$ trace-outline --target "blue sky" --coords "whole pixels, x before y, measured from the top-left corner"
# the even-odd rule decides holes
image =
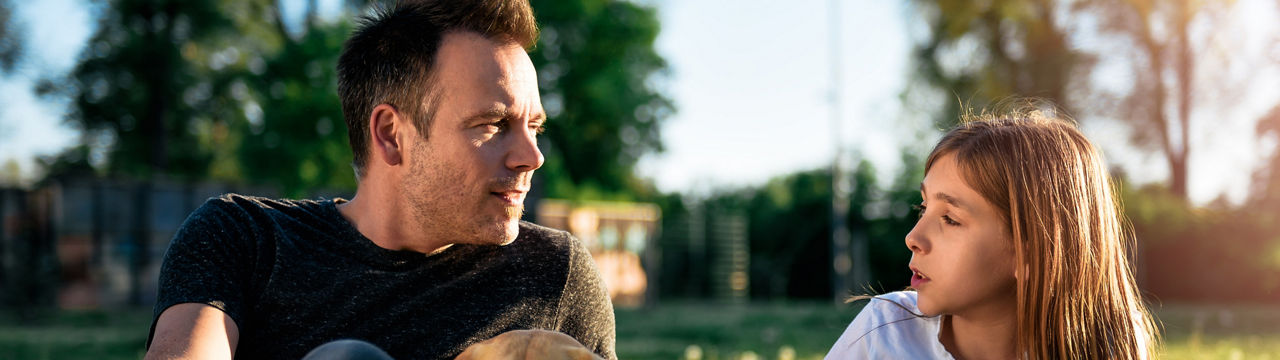
[[[53,154],[73,143],[76,138],[74,131],[60,124],[66,105],[39,99],[31,92],[32,82],[43,74],[64,72],[73,67],[81,49],[91,33],[89,26],[92,20],[88,11],[78,0],[47,0],[16,5],[14,20],[27,36],[27,58],[16,73],[0,78],[0,114],[0,163],[16,159],[25,173],[34,169],[32,158],[37,155]],[[59,14],[56,18],[37,14]]]
[[[849,0],[840,5],[841,66],[838,80],[831,75],[830,0],[764,1],[652,0],[643,2],[657,6],[663,28],[656,48],[670,63],[671,75],[654,83],[674,100],[678,110],[663,126],[666,152],[641,159],[639,174],[653,179],[661,190],[701,194],[729,186],[754,185],[786,173],[829,165],[838,141],[860,157],[874,161],[888,179],[898,168],[898,150],[932,125],[918,115],[923,109],[903,109],[899,96],[910,72],[908,55],[913,37],[924,35],[907,1]],[[1192,115],[1197,127],[1193,137],[1192,199],[1203,204],[1225,192],[1236,202],[1244,197],[1253,167],[1277,145],[1253,140],[1252,121],[1280,100],[1280,42],[1276,3],[1262,0],[1240,0],[1220,40],[1235,51],[1208,60],[1201,66],[1243,68],[1226,74],[1253,80],[1230,92],[1240,97],[1228,106],[1202,108]],[[27,172],[35,168],[31,160],[36,155],[51,154],[73,143],[79,135],[61,124],[66,104],[36,98],[30,91],[31,80],[43,75],[69,71],[94,26],[93,11],[79,0],[46,0],[18,4],[17,19],[28,35],[29,57],[19,73],[0,79],[0,162],[16,159]],[[1135,181],[1160,181],[1167,175],[1162,158],[1127,146],[1127,128],[1105,119],[1083,119],[1084,132],[1100,144],[1111,161],[1127,169]],[[1096,81],[1124,85],[1124,65],[1114,65],[1095,74]],[[831,87],[839,80],[841,95],[839,118],[843,131],[833,135]],[[321,0],[322,13],[337,14],[337,0]],[[1240,58],[1272,59],[1270,63],[1238,64]],[[1083,47],[1094,46],[1089,34],[1081,34]],[[1197,79],[1212,84],[1218,79]]]
[[[903,19],[907,14],[898,2],[868,0],[841,5],[841,89],[840,134],[833,134],[832,95],[830,1],[806,0],[784,2],[751,0],[733,2],[731,6],[720,0],[667,1],[658,5],[663,27],[656,47],[671,62],[672,73],[665,87],[679,109],[663,130],[667,152],[642,161],[640,172],[653,178],[660,189],[701,193],[729,185],[759,184],[776,175],[830,165],[837,139],[890,167],[897,165],[898,135],[906,135],[896,118],[900,104],[897,98],[906,80],[909,44]]]

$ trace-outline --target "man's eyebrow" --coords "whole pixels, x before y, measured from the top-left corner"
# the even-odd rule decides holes
[[[474,114],[466,118],[469,121],[485,119],[501,119],[506,118],[508,114],[505,107],[500,106],[496,106],[481,111]]]
[[[479,112],[471,116],[467,117],[467,121],[472,121],[486,119],[505,119],[509,117],[506,106],[495,106]],[[539,111],[533,115],[530,121],[546,121],[546,116],[545,112]]]
[[[939,198],[943,201],[956,207],[963,209],[967,208],[959,199],[951,195],[942,192],[938,192],[933,194],[935,198]],[[920,188],[921,192],[927,194],[926,189],[923,183],[921,183]]]

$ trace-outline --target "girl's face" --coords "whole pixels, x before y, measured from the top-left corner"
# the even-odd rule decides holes
[[[996,207],[981,196],[964,181],[954,155],[945,155],[937,160],[927,173],[921,185],[923,199],[921,217],[904,242],[912,252],[912,287],[917,290],[919,308],[925,315],[960,314],[995,311],[1010,311],[1015,296],[1014,255],[1008,224],[1001,217]]]

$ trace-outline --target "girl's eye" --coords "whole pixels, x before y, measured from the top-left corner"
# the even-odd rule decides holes
[[[943,215],[942,218],[947,225],[954,226],[959,226],[960,224],[952,219],[949,215]]]
[[[916,215],[917,219],[921,219],[923,216],[927,208],[924,204],[914,204],[910,207],[915,211],[916,211]]]

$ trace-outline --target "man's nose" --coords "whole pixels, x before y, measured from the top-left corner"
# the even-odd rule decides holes
[[[507,154],[506,153],[505,164],[509,169],[519,172],[528,172],[533,171],[541,167],[545,160],[537,144],[536,131],[527,128],[522,131],[512,134]]]

